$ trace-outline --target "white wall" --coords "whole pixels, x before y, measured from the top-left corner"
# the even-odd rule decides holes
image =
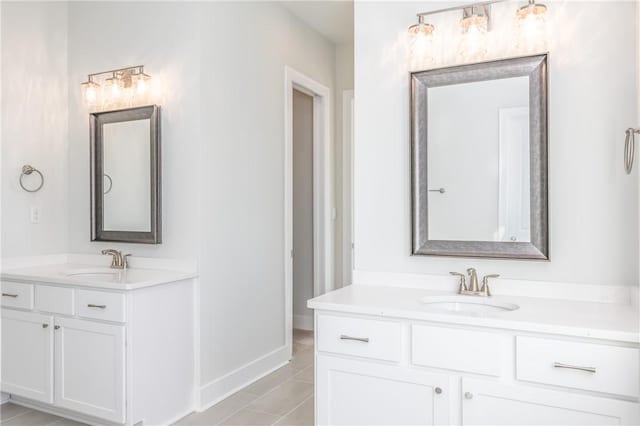
[[[200,96],[201,84],[200,30],[199,5],[194,3],[158,2],[69,2],[69,97],[69,166],[68,177],[69,210],[68,214],[69,252],[95,254],[107,246],[121,249],[138,256],[180,258],[196,258],[198,254],[197,237],[199,224],[197,212],[200,183],[197,164],[202,129]],[[90,209],[89,130],[88,111],[81,101],[80,83],[86,80],[89,73],[144,63],[146,72],[162,85],[161,113],[163,245],[97,243],[90,241]],[[210,124],[211,116],[205,122]]]
[[[67,58],[66,54],[67,36],[67,9],[65,3],[15,2],[1,2],[1,12],[2,91],[1,138],[2,248],[2,257],[51,254],[65,252],[67,244],[66,209],[67,149]],[[43,188],[38,193],[27,193],[19,187],[20,170],[24,164],[31,164],[43,173],[45,180]],[[39,209],[39,224],[30,223],[30,210],[32,206]],[[25,184],[31,187],[38,185],[39,181],[36,175],[25,177]]]
[[[201,193],[201,223],[208,223],[200,232],[200,249],[202,254],[201,272],[203,309],[202,322],[202,380],[210,381],[280,348],[285,344],[284,320],[284,66],[290,66],[333,90],[334,84],[334,49],[332,44],[310,29],[278,4],[264,2],[246,3],[203,3],[202,23],[202,55],[203,77],[201,90],[203,114],[207,119],[200,156],[200,168],[205,171],[206,187]]]
[[[357,2],[355,12],[356,145],[355,172],[355,196],[356,270],[405,273],[443,274],[475,265],[482,273],[497,272],[508,278],[619,285],[630,285],[638,282],[638,181],[625,175],[622,166],[623,132],[637,117],[635,79],[637,50],[635,45],[636,5],[632,2],[548,2],[552,42],[549,46],[550,250],[551,262],[484,260],[411,256],[410,225],[409,87],[406,30],[415,20],[415,13],[427,8],[424,2]],[[496,18],[489,53],[495,57],[512,56],[515,52],[510,47],[513,14],[518,4],[509,2],[493,6]],[[438,19],[455,27],[460,15],[449,14]],[[447,6],[447,3],[437,3],[432,8]]]

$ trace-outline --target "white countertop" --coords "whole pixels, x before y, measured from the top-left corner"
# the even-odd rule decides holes
[[[455,293],[413,288],[391,287],[368,285],[352,285],[315,298],[308,301],[308,307],[313,309],[384,317],[420,320],[532,332],[547,333],[569,336],[600,339],[623,342],[640,343],[639,330],[639,316],[636,308],[631,305],[611,303],[602,303],[517,296],[491,296],[491,301],[517,304],[520,308],[514,311],[481,314],[443,313],[428,312],[421,299],[430,296],[453,296]]]
[[[48,283],[117,290],[132,290],[195,278],[197,274],[192,272],[142,268],[129,268],[125,270],[112,269],[108,267],[91,264],[69,263],[53,264],[19,267],[3,269],[0,278],[7,281],[32,282]]]

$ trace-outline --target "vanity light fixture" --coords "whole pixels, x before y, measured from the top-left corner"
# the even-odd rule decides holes
[[[486,52],[486,35],[489,30],[490,20],[490,4],[478,4],[463,8],[463,16],[460,22],[463,34],[459,48],[459,54],[464,57],[471,59],[480,59]]]
[[[134,102],[135,96],[143,96],[146,94],[151,76],[144,72],[144,64],[135,66],[89,74],[87,81],[82,83],[81,86],[83,99],[88,107],[96,107],[99,103],[103,106],[131,106]]]
[[[435,29],[433,25],[424,21],[424,15],[418,14],[418,23],[410,26],[408,30],[410,35],[415,38],[420,37],[432,37]]]

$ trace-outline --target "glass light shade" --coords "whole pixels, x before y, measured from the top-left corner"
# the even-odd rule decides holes
[[[434,61],[433,52],[434,54],[434,26],[423,22],[421,18],[419,23],[410,27],[409,29],[410,41],[410,56],[411,68],[415,70],[428,68]]]
[[[97,104],[99,84],[96,83],[90,80],[81,84],[82,96],[86,105],[90,107],[94,106]]]
[[[147,92],[148,88],[148,81],[151,77],[149,75],[142,73],[140,73],[132,77],[135,88],[137,96],[138,95],[143,95]]]
[[[463,33],[458,52],[465,60],[478,60],[483,58],[487,51],[488,16],[473,14],[471,16],[465,17],[461,20],[461,25]]]
[[[520,7],[516,13],[517,21],[517,45],[518,49],[528,51],[545,50],[546,46],[546,15],[547,7],[542,4],[537,4],[532,1],[527,5]]]

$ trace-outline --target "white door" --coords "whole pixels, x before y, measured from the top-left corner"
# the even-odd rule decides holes
[[[56,389],[56,405],[100,418],[122,423],[125,419],[125,331],[124,326],[111,325],[81,320],[62,318],[56,318],[55,343],[56,360],[55,365]]]
[[[616,400],[523,386],[510,386],[494,382],[463,378],[463,425],[491,425],[495,426],[506,425],[601,425],[622,425],[636,424],[640,421],[637,404]]]
[[[317,355],[317,367],[316,423],[320,425],[422,425],[449,424],[449,380],[447,376],[428,373],[421,371],[370,362],[345,359],[322,355]]]
[[[1,387],[4,392],[47,403],[53,403],[53,317],[27,312],[14,311],[3,309],[2,314],[2,365],[1,369],[2,379]]]

